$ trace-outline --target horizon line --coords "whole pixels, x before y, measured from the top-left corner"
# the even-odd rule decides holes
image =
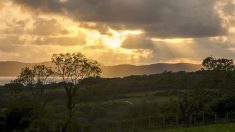
[[[157,64],[190,64],[197,65],[201,65],[201,63],[186,62],[177,62],[173,63],[167,62],[158,62],[154,63],[142,64],[137,64],[123,63],[111,65],[105,65],[101,63],[99,64],[102,66],[118,66],[125,65],[140,66],[145,66]],[[0,59],[0,63],[3,62],[14,62],[19,63],[32,64],[36,64],[47,63],[51,63],[51,61],[34,62],[30,62],[16,61],[12,60],[10,61],[6,61],[2,60],[2,62]]]

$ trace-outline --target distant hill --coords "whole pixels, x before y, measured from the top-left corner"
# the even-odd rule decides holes
[[[14,61],[0,61],[0,76],[18,76],[22,68],[27,67],[31,67],[37,64],[44,64],[50,66],[51,66],[51,63],[50,62],[38,63],[25,63]]]
[[[147,74],[145,75],[161,73],[165,71],[173,71],[171,72],[184,71],[189,72],[196,71],[201,69],[201,65],[196,64],[184,63],[171,64],[163,63],[156,63],[158,64],[144,65],[137,66],[133,65],[124,65],[110,66],[106,66],[102,67],[103,71],[103,74],[101,74],[105,77],[122,77],[132,75],[142,75]]]
[[[103,77],[122,77],[132,75],[140,75],[147,74],[145,75],[152,74],[161,73],[165,71],[170,71],[174,72],[181,71],[186,71],[188,72],[200,70],[201,66],[196,64],[183,63],[171,64],[161,63],[157,63],[159,64],[143,65],[138,66],[125,64],[124,65],[108,66],[102,66],[103,73],[102,74]],[[49,66],[53,66],[52,65],[50,62],[40,63],[25,63],[13,61],[8,61],[4,62],[0,62],[0,76],[17,76],[20,72],[22,68],[27,66],[30,67],[31,67],[36,64],[44,64]]]

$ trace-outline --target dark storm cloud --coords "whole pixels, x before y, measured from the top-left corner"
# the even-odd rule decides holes
[[[222,57],[220,56],[227,58],[231,58],[233,57],[234,59],[234,51],[230,50],[235,48],[234,42],[229,41],[225,42],[217,40],[213,40],[206,38],[201,38],[199,39],[195,39],[195,43],[197,43],[197,44],[194,48],[194,50],[198,51],[199,54],[197,54],[203,56],[201,57],[210,56],[215,56]]]
[[[68,16],[80,22],[94,22],[107,25],[101,27],[110,27],[116,29],[141,29],[145,31],[148,36],[153,37],[162,37],[166,38],[179,37],[202,37],[217,36],[226,34],[226,29],[222,27],[221,19],[216,12],[214,7],[216,2],[220,0],[67,0],[66,2],[62,2],[59,0],[13,0],[17,3],[21,5],[25,8],[31,9],[31,11],[49,13],[56,13]]]

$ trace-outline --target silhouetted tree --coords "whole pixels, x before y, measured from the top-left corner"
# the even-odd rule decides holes
[[[68,131],[71,131],[71,123],[72,119],[73,109],[75,106],[75,102],[74,104],[73,98],[78,90],[82,87],[82,81],[87,78],[99,76],[101,72],[100,65],[95,61],[89,59],[84,56],[83,54],[79,53],[67,53],[65,54],[54,54],[52,57],[52,61],[56,66],[55,70],[55,74],[61,78],[67,95],[67,107],[69,111],[68,126]]]
[[[24,85],[25,86],[29,87],[31,89],[33,97],[34,96],[42,96],[44,94],[45,86],[45,85],[50,83],[50,77],[52,77],[53,73],[52,69],[51,68],[44,65],[35,65],[32,69],[28,67],[26,67],[22,69],[20,74],[17,79],[12,82],[15,82],[20,83]]]
[[[209,70],[224,71],[230,71],[234,70],[233,60],[231,59],[220,58],[218,59],[212,57],[208,57],[204,59],[202,63],[203,69],[204,70]]]

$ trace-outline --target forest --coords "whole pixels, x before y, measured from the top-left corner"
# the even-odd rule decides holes
[[[131,76],[120,78],[103,78],[99,76],[102,71],[98,62],[89,59],[80,53],[69,53],[65,54],[56,54],[52,56],[52,62],[56,66],[53,68],[42,65],[36,65],[32,67],[23,68],[16,80],[12,80],[10,83],[0,87],[0,131],[13,132],[94,132],[148,131],[146,129],[157,128],[161,129],[164,128],[182,126],[204,125],[225,122],[233,122],[235,119],[235,67],[232,60],[221,58],[208,57],[203,60],[201,70],[193,72],[187,72],[183,71],[177,72],[166,71],[159,74]],[[61,81],[54,81],[57,77]]]

